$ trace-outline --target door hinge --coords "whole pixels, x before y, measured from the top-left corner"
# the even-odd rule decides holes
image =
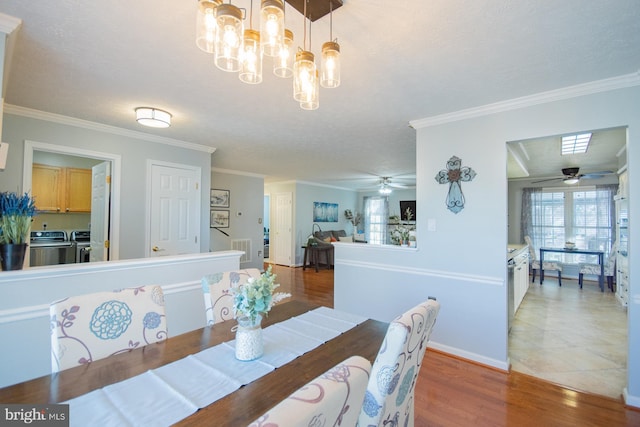
[[[109,184],[111,183],[111,175],[107,175],[106,178],[106,183]]]
[[[109,240],[105,240],[104,242],[104,246],[105,248],[109,248],[110,243]]]
[[[199,188],[199,184],[197,181],[195,184],[195,189],[198,190]]]
[[[194,238],[194,243],[198,244],[196,243],[198,243],[198,238],[196,235]]]

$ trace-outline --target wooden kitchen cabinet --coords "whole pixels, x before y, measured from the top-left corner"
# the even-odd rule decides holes
[[[35,198],[36,203],[36,207],[39,211],[58,212],[62,213],[71,212],[90,212],[91,208],[91,185],[92,171],[89,169],[67,168],[38,164],[33,164],[32,171],[32,194]]]

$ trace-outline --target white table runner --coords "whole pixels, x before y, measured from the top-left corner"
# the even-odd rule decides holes
[[[102,427],[117,426],[168,426],[185,418],[204,407],[278,368],[368,319],[364,317],[324,307],[319,308],[263,329],[264,345],[264,355],[257,360],[248,362],[239,361],[235,358],[234,341],[225,342],[156,369],[64,402],[70,404],[70,426],[98,425]]]

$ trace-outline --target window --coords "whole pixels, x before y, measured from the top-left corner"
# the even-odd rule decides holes
[[[614,222],[615,216],[613,200],[617,185],[609,185],[594,187],[583,187],[572,189],[533,189],[523,192],[523,209],[530,209],[530,217],[526,219],[523,215],[523,230],[530,235],[536,249],[543,247],[552,247],[559,248],[564,247],[566,241],[575,242],[577,248],[592,250],[601,250],[605,252],[604,256],[607,257],[614,238]],[[567,263],[596,262],[589,255],[550,253],[544,258]],[[524,197],[529,197],[529,206]]]
[[[388,197],[371,196],[373,197],[364,197],[364,213],[365,239],[371,244],[386,244],[387,240],[388,206]]]

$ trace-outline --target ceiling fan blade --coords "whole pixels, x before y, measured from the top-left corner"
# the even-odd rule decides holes
[[[387,186],[395,188],[403,189],[410,188],[404,185],[392,183],[387,183]]]
[[[550,178],[541,180],[533,181],[531,182],[534,183],[539,183],[552,181],[557,180],[561,180],[567,178],[565,177],[557,177],[553,178]]]
[[[589,179],[595,179],[600,178],[606,175],[608,175],[613,173],[613,171],[600,171],[598,172],[593,172],[581,175],[580,176],[581,180],[582,178]]]

